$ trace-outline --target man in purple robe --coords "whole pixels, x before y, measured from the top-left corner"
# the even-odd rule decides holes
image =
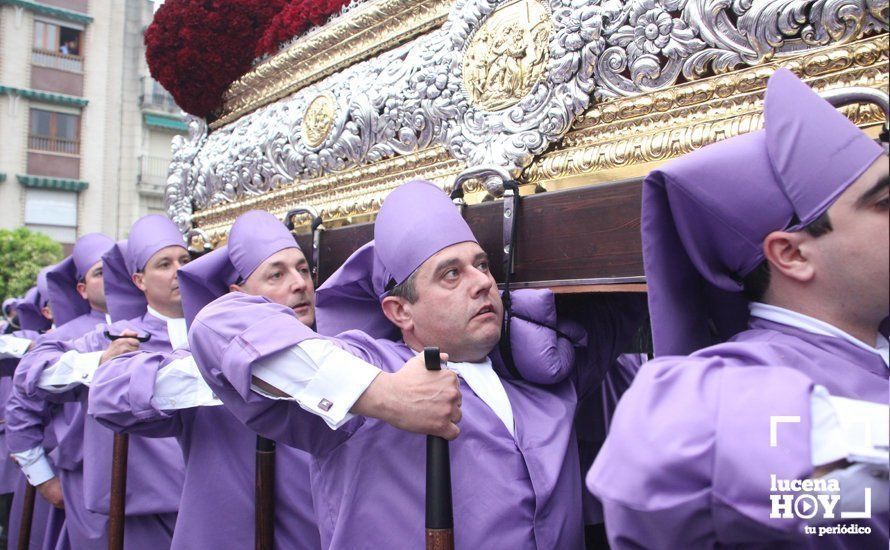
[[[187,349],[181,348],[170,353],[159,351],[138,351],[116,357],[96,370],[90,390],[90,414],[112,430],[151,437],[177,437],[186,461],[182,498],[172,543],[173,549],[216,548],[251,548],[254,541],[254,471],[256,436],[225,409],[200,375]],[[208,299],[206,292],[227,293],[229,284],[247,287],[259,280],[267,286],[266,295],[298,312],[303,323],[314,324],[314,290],[306,259],[286,227],[270,213],[255,211],[242,215],[233,225],[227,245],[189,264],[180,271],[179,279],[187,324]],[[309,455],[295,449],[279,445],[275,459],[276,504],[275,548],[316,550],[321,546],[309,486]],[[194,277],[211,283],[193,288]]]
[[[447,367],[459,376],[460,413],[442,422],[442,433],[453,439],[451,450],[456,546],[462,548],[579,548],[583,543],[579,462],[572,423],[578,394],[600,379],[601,370],[573,368],[573,343],[596,349],[601,365],[610,365],[636,328],[640,309],[603,299],[587,333],[574,324],[557,323],[556,305],[551,292],[514,293],[513,308],[528,308],[538,321],[514,345],[515,366],[522,378],[508,375],[495,347],[501,338],[503,306],[483,251],[448,197],[432,183],[416,181],[403,185],[388,196],[375,222],[375,240],[357,251],[318,291],[318,332],[341,335],[336,338],[323,338],[300,322],[293,309],[235,291],[214,301],[197,315],[188,336],[196,362],[210,386],[236,416],[259,433],[312,453],[312,488],[323,548],[418,548],[424,544],[424,497],[425,437],[395,427],[354,409],[365,388],[354,386],[351,400],[331,395],[331,381],[338,381],[336,365],[373,365],[362,380],[391,377],[426,346],[437,346],[449,356]],[[309,379],[294,373],[321,364],[330,366]],[[426,401],[411,404],[422,411]]]
[[[179,349],[170,354],[139,352],[120,356],[97,369],[91,390],[90,414],[115,430],[152,436],[176,436],[182,446],[187,465],[182,500],[172,547],[193,549],[196,545],[249,547],[254,539],[254,452],[256,435],[233,416],[212,393],[187,350]],[[271,214],[253,210],[237,218],[230,232],[227,245],[181,268],[179,277],[185,315],[189,325],[198,311],[214,299],[233,290],[264,297],[292,309],[304,325],[315,326],[315,293],[306,258],[285,226]],[[400,370],[394,383],[375,376],[377,368],[354,360],[344,364],[319,361],[321,377],[329,377],[332,384],[327,388],[332,399],[340,400],[339,391],[347,400],[356,387],[368,387],[353,408],[416,431],[436,430],[436,421],[407,407],[401,398],[413,391],[424,391],[430,403],[445,399],[443,390],[454,389],[454,374],[445,372],[431,373],[417,360],[412,368]],[[320,548],[320,542],[309,482],[309,454],[286,446],[278,446],[276,454],[275,525],[276,548]],[[455,398],[443,418],[447,420],[458,406]],[[228,505],[222,510],[212,504],[225,501]],[[305,372],[306,379],[316,373]]]
[[[878,327],[888,314],[888,230],[888,161],[883,149],[787,70],[779,70],[770,78],[765,99],[765,129],[717,143],[672,162],[650,174],[643,187],[643,245],[655,350],[659,358],[644,365],[619,405],[604,446],[587,477],[588,487],[603,503],[609,540],[615,548],[674,548],[732,546],[888,548],[887,498],[888,342]]]
[[[27,372],[22,386],[24,394],[59,402],[80,401],[79,413],[83,426],[82,481],[71,485],[73,492],[82,486],[82,495],[66,494],[66,498],[80,498],[91,515],[80,518],[81,532],[68,534],[74,548],[96,548],[107,546],[107,532],[101,521],[108,514],[113,433],[85,415],[92,377],[98,365],[116,356],[139,348],[167,353],[186,343],[185,326],[175,270],[190,260],[182,235],[170,220],[160,215],[148,215],[133,223],[127,243],[119,243],[103,256],[103,276],[107,308],[113,323],[101,326],[75,340],[42,342],[23,359],[20,368]],[[130,439],[125,526],[126,548],[167,548],[170,544],[181,492],[183,471],[182,454],[175,439],[134,437]],[[73,541],[74,536],[81,536],[83,540]]]
[[[82,540],[77,534],[86,528],[81,524],[96,515],[86,510],[82,499],[72,497],[82,494],[82,458],[83,416],[80,403],[75,401],[58,404],[24,392],[28,371],[21,369],[16,372],[15,383],[7,408],[9,450],[31,483],[35,484],[42,497],[56,507],[64,507],[66,511],[62,536],[71,541]],[[39,339],[38,343],[54,340],[72,340],[108,323],[102,271],[102,256],[115,245],[108,236],[92,232],[77,240],[70,256],[47,272],[47,291],[57,328]],[[45,429],[51,430],[58,443],[52,454],[52,467],[47,459],[42,445]],[[97,516],[91,522],[95,525],[104,525],[104,520]]]
[[[31,288],[17,304],[17,316],[21,323],[22,329],[4,337],[14,340],[13,345],[7,345],[4,359],[0,360],[1,377],[2,384],[8,388],[8,397],[12,397],[14,390],[13,376],[21,359],[39,338],[53,331],[53,321],[48,299],[49,294],[46,276],[52,266],[40,270],[37,279],[37,285]],[[60,537],[64,521],[64,514],[60,507],[55,507],[46,499],[37,499],[34,504],[29,548],[40,550],[54,548]],[[8,542],[9,547],[18,547],[25,492],[29,484],[27,476],[17,467],[10,456],[9,465],[13,465],[16,475],[14,494],[9,522],[11,527]],[[49,425],[48,415],[45,419],[45,431],[42,435],[44,451],[48,453],[56,448],[55,434]],[[9,402],[3,404],[4,416]],[[9,456],[8,448],[3,456]],[[48,484],[44,489],[53,489]]]

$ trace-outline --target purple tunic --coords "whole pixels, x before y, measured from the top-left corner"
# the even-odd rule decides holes
[[[28,374],[25,369],[17,369],[13,394],[8,405],[10,452],[22,452],[40,445],[43,441],[45,430],[50,429],[58,444],[49,456],[59,478],[66,504],[64,535],[75,548],[90,548],[88,541],[97,536],[102,537],[105,529],[106,517],[87,511],[83,502],[82,476],[84,415],[80,401],[53,403],[40,396],[28,394],[25,388]],[[105,324],[106,320],[104,313],[92,310],[87,314],[81,315],[40,338],[38,344],[53,340],[67,341],[75,339]],[[93,536],[84,536],[90,532]]]
[[[59,539],[65,517],[64,512],[54,508],[45,500],[38,496],[35,500],[32,530],[29,547],[36,550],[54,548]],[[19,529],[21,524],[23,496],[27,487],[27,481],[20,469],[10,458],[9,437],[14,441],[14,434],[7,434],[4,429],[4,457],[11,463],[15,473],[13,501],[9,519],[9,527],[8,548],[14,548],[18,546]],[[8,383],[10,388],[9,398],[13,398],[14,388],[13,375],[19,362],[17,359],[3,359],[3,376],[2,380],[4,384]],[[39,445],[41,440],[46,451],[49,454],[56,446],[55,436],[49,425],[48,413],[43,422],[46,432],[41,432],[40,440],[33,446]],[[41,337],[41,333],[31,330],[21,330],[13,333],[14,336],[35,340]],[[3,402],[3,411],[5,416],[9,399]],[[9,425],[10,417],[7,415],[5,427]]]
[[[356,417],[334,432],[320,419],[291,402],[266,399],[250,390],[251,365],[257,360],[318,335],[300,323],[291,310],[259,298],[233,292],[206,306],[194,321],[189,336],[192,350],[204,377],[237,418],[264,435],[312,453],[312,489],[324,548],[421,548],[424,543],[425,436],[400,431],[374,418]],[[583,544],[581,513],[580,471],[572,421],[579,389],[584,389],[597,375],[574,369],[565,380],[546,386],[502,378],[515,418],[515,439],[500,419],[461,379],[462,405],[461,436],[451,444],[456,547],[461,548],[580,548]],[[396,371],[415,353],[401,342],[374,339],[359,331],[349,331],[329,341],[385,371]],[[615,337],[618,325],[612,317],[599,316],[598,331],[588,331],[589,346],[612,358],[618,354],[605,351],[622,339]]]
[[[28,369],[23,387],[26,394],[54,401],[79,401],[82,407],[80,414],[84,425],[82,481],[78,478],[86,510],[96,514],[83,517],[85,541],[77,548],[107,547],[106,531],[104,527],[97,533],[94,519],[107,519],[109,500],[113,433],[90,417],[84,416],[89,396],[88,388],[81,386],[60,394],[46,392],[36,385],[44,369],[56,363],[64,352],[74,350],[83,353],[105,350],[111,342],[103,335],[105,330],[117,335],[128,329],[141,334],[150,334],[152,339],[139,345],[142,349],[167,353],[172,350],[165,322],[147,313],[142,317],[100,327],[75,340],[43,342],[22,360],[22,368]],[[128,548],[158,548],[169,547],[181,493],[184,465],[179,447],[174,438],[151,439],[131,436],[129,446],[125,533]]]
[[[810,334],[799,329],[753,318],[748,329],[726,343],[703,349],[687,357],[663,357],[645,364],[618,407],[608,438],[587,478],[588,488],[603,501],[610,542],[616,547],[676,548],[739,544],[768,544],[775,546],[846,548],[886,547],[890,517],[884,515],[857,523],[871,526],[872,535],[801,535],[798,521],[770,519],[770,474],[782,479],[805,479],[812,475],[810,440],[810,394],[813,384],[825,386],[832,395],[885,403],[888,395],[888,370],[880,357],[838,338]],[[771,415],[801,416],[801,423],[780,426],[781,439],[779,447],[768,446]]]
[[[187,350],[179,349],[170,354],[138,352],[118,357],[98,368],[92,384],[89,414],[113,430],[153,437],[177,437],[185,458],[185,476],[182,495],[172,548],[185,550],[196,548],[249,548],[254,544],[255,433],[247,428],[223,406],[205,406],[163,412],[151,405],[157,372],[170,362],[190,355]],[[318,550],[320,543],[309,485],[309,455],[293,448],[278,445],[276,453],[275,548]]]

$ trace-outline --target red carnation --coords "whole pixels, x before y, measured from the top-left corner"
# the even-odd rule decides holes
[[[324,24],[330,16],[340,11],[351,0],[291,0],[272,20],[261,37],[256,44],[255,55],[259,57],[265,54],[273,54],[277,52],[280,44],[307,30],[310,26]]]
[[[280,12],[289,0],[167,0],[156,13],[152,23],[145,32],[146,58],[152,76],[171,93],[177,103],[185,112],[210,119],[222,104],[222,96],[231,83],[250,70],[258,41],[274,16]]]

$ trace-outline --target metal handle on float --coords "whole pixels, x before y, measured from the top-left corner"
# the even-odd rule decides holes
[[[317,209],[308,205],[297,207],[288,211],[284,218],[284,222],[289,231],[293,231],[295,226],[294,219],[297,215],[306,214],[312,218],[311,226],[312,240],[312,248],[311,255],[313,282],[317,286],[318,282],[320,255],[320,241],[321,235],[325,228]]]
[[[839,107],[857,103],[869,103],[878,106],[884,113],[885,119],[879,139],[886,144],[890,141],[890,95],[880,90],[866,87],[848,87],[838,89],[830,90],[820,93],[820,96],[834,106]]]

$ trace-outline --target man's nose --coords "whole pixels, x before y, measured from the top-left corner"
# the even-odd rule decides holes
[[[306,278],[302,276],[299,272],[295,272],[291,274],[291,288],[294,293],[304,292],[308,286],[308,282]]]
[[[493,284],[493,280],[486,271],[484,272],[474,268],[471,270],[473,271],[471,286],[471,290],[473,297],[488,293]]]

